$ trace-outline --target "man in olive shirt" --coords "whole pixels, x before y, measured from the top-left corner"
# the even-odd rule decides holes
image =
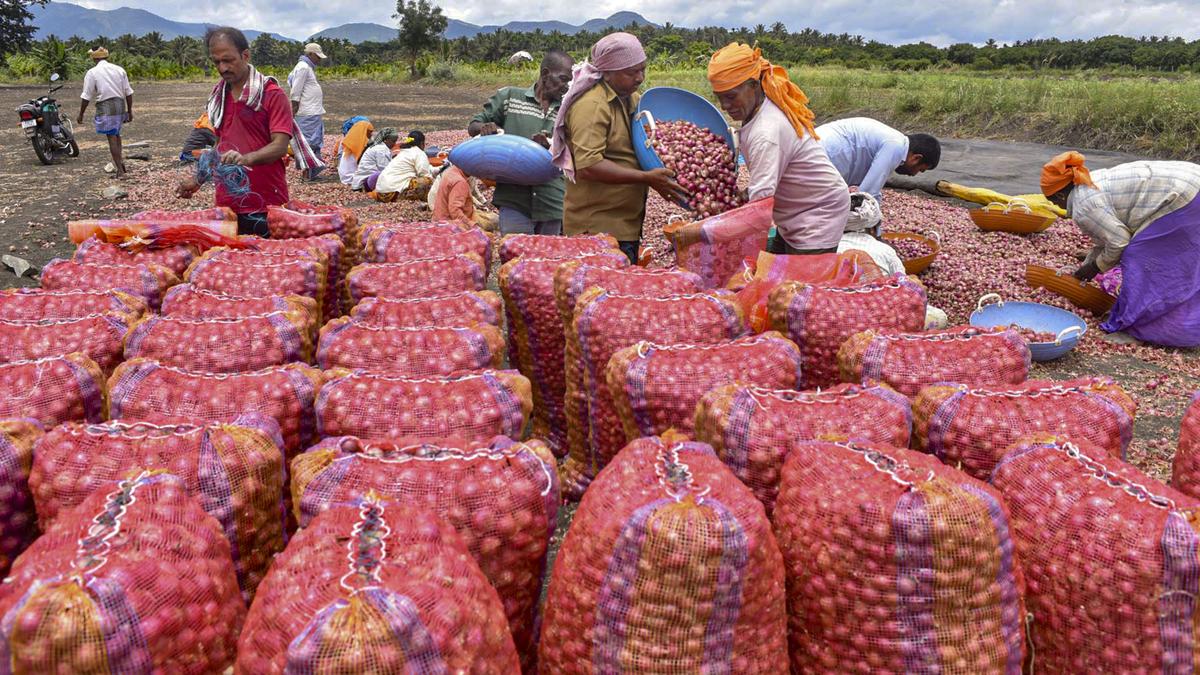
[[[643,172],[635,156],[631,134],[632,113],[638,102],[637,91],[644,79],[646,56],[636,37],[619,31],[602,38],[592,47],[590,60],[579,69],[560,107],[551,149],[555,162],[569,179],[564,203],[563,228],[565,234],[606,233],[615,237],[630,260],[636,263],[641,236],[648,188],[653,188],[670,201],[687,194],[673,179],[674,173],[664,167]]]
[[[496,134],[499,128],[505,133],[529,138],[549,148],[549,135],[553,130],[560,103],[570,84],[572,73],[573,59],[561,49],[548,50],[542,61],[539,80],[530,88],[510,87],[499,89],[484,106],[483,111],[474,117],[467,129],[471,136]],[[550,235],[559,235],[562,231],[564,180],[560,177],[549,183],[536,186],[497,184],[492,202],[499,209],[499,229],[502,234],[519,233]]]

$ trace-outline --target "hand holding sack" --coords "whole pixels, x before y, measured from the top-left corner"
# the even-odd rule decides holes
[[[1184,416],[1182,423],[1178,448],[1174,459],[1171,486],[1191,496],[1200,498],[1200,391],[1193,396],[1192,402]]]
[[[28,321],[78,319],[97,314],[121,314],[131,323],[142,317],[148,310],[147,304],[141,297],[119,290],[50,291],[38,288],[0,289],[0,320]]]
[[[87,263],[55,258],[45,265],[40,275],[40,284],[43,289],[53,291],[74,291],[87,290],[94,291],[123,290],[144,300],[151,309],[157,311],[163,296],[168,288],[180,282],[179,278],[167,268],[154,264],[127,265],[108,263]]]
[[[45,524],[37,521],[29,485],[29,478],[34,446],[43,433],[42,425],[31,419],[8,418],[0,420],[0,489],[5,498],[0,503],[0,573],[7,573],[16,557],[38,536],[39,529],[45,529]]]
[[[163,364],[191,370],[218,373],[252,371],[293,362],[310,361],[313,354],[311,318],[303,310],[294,309],[253,316],[227,319],[190,319],[156,315],[145,318],[132,327],[125,339],[124,356],[128,359],[144,357],[153,359]]]
[[[107,406],[106,377],[97,364],[84,354],[76,352],[67,355],[0,364],[0,418],[29,418],[46,428],[68,421],[99,422],[106,418]]]
[[[479,323],[486,323],[499,327],[503,309],[500,296],[492,290],[464,291],[451,294],[424,298],[396,299],[377,297],[365,297],[355,305],[350,314],[351,318],[363,324],[381,327],[404,328]]]
[[[398,328],[370,326],[349,317],[341,317],[322,327],[316,358],[322,368],[365,369],[412,377],[447,375],[460,371],[501,368],[505,357],[504,336],[498,328],[490,324],[477,324],[459,327],[432,327]]]
[[[394,299],[427,298],[462,292],[484,290],[488,271],[480,256],[473,254],[458,254],[454,255],[422,258],[393,263],[366,263],[355,266],[347,275],[347,284],[352,300],[356,303],[367,297],[380,297]]]

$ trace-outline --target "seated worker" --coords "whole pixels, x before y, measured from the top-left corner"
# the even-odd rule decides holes
[[[1188,162],[1160,161],[1137,161],[1089,173],[1082,154],[1072,151],[1058,155],[1044,166],[1041,176],[1041,189],[1051,202],[1066,210],[1076,226],[1096,243],[1074,275],[1083,282],[1120,264],[1123,278],[1119,296],[1101,328],[1109,332],[1124,332],[1133,337],[1154,344],[1184,348],[1200,346],[1200,267],[1197,263],[1200,245],[1200,165]]]
[[[835,253],[850,212],[849,189],[814,136],[813,113],[807,108],[807,96],[789,78],[785,70],[763,58],[760,51],[740,43],[732,43],[713,54],[708,67],[708,79],[723,110],[742,124],[737,136],[750,174],[748,196],[751,201],[774,196],[773,219],[778,233],[768,243],[768,252],[793,255]]]
[[[338,144],[336,151],[338,158],[338,172],[340,181],[344,184],[350,185],[357,168],[357,164],[368,146],[374,132],[374,128],[369,119],[361,116],[347,121],[350,125],[344,132],[342,140]]]
[[[941,145],[935,137],[922,133],[906,135],[874,119],[858,117],[829,122],[816,128],[816,135],[832,163],[846,183],[882,202],[882,189],[893,171],[902,175],[912,176],[937,167],[940,161]]]
[[[375,190],[377,178],[385,167],[389,164],[393,157],[393,150],[399,139],[397,130],[393,127],[384,127],[373,135],[369,145],[362,154],[349,186],[354,190],[368,192]]]
[[[473,179],[457,166],[449,165],[440,172],[437,180],[438,186],[433,205],[433,220],[437,222],[456,222],[468,225],[476,225],[486,229],[492,229],[497,216],[484,211],[476,210],[473,197]]]
[[[207,113],[203,113],[194,123],[194,128],[185,139],[179,161],[186,163],[195,162],[202,153],[216,144],[216,136],[215,131],[209,121]]]
[[[425,136],[421,131],[412,130],[400,145],[401,149],[390,161],[378,176],[375,189],[369,193],[375,200],[383,202],[391,202],[401,199],[424,202],[433,179],[433,169],[425,150]]]

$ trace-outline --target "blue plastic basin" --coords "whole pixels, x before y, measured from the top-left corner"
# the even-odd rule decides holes
[[[1073,327],[1080,330],[1065,335],[1057,342],[1030,343],[1031,356],[1034,361],[1047,361],[1060,358],[1074,348],[1080,338],[1087,330],[1086,322],[1077,315],[1069,311],[1040,303],[1007,301],[1000,301],[990,304],[981,304],[990,296],[984,296],[980,301],[980,305],[970,318],[970,325],[981,327],[1007,326],[1015,324],[1028,329],[1060,335],[1065,330]]]

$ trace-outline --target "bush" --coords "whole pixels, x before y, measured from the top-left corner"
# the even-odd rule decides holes
[[[459,79],[458,64],[451,61],[440,61],[428,66],[426,79],[432,83],[437,84],[452,83]]]

